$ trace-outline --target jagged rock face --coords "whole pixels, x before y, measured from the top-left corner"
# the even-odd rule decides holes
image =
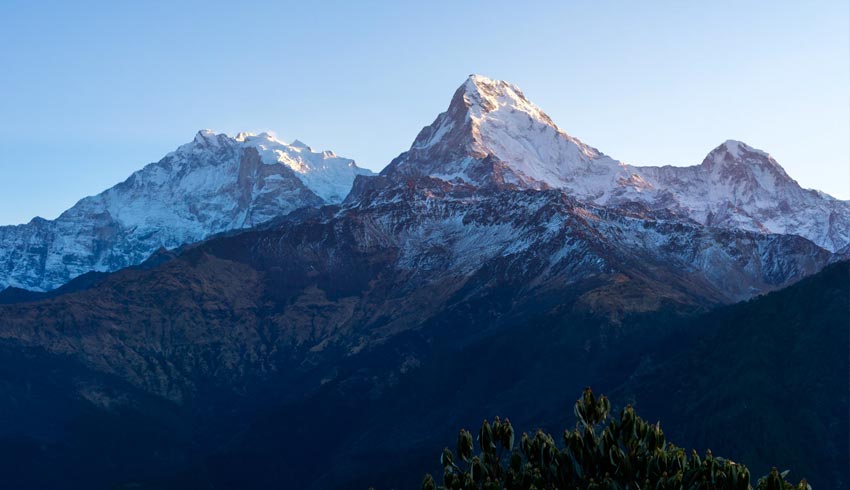
[[[340,216],[369,216],[374,229],[385,240],[399,241],[400,263],[420,275],[452,273],[466,278],[489,260],[515,260],[519,256],[527,257],[528,262],[517,277],[522,284],[543,284],[552,278],[546,274],[584,264],[596,264],[593,274],[642,269],[650,264],[661,263],[665,269],[679,271],[685,282],[677,285],[685,294],[722,302],[738,301],[775,288],[817,271],[831,260],[832,254],[801,237],[707,227],[690,220],[682,220],[668,210],[655,210],[643,204],[614,207],[600,206],[574,199],[568,192],[560,190],[528,191],[479,189],[463,184],[454,184],[431,178],[408,179],[403,185],[386,184],[351,194]],[[562,277],[577,281],[581,276],[571,271]],[[527,276],[536,270],[545,276]],[[530,262],[548,265],[529,266]]]
[[[287,146],[267,134],[255,135],[244,133],[235,138],[202,130],[190,143],[130,176],[127,180],[96,196],[85,198],[53,221],[37,218],[25,225],[0,227],[0,287],[12,286],[34,290],[51,290],[88,271],[112,271],[142,262],[160,247],[174,248],[201,240],[215,233],[251,227],[305,206],[312,207],[341,201],[356,175],[371,174],[368,170],[357,168],[352,160],[337,157],[331,152],[315,153],[300,142]]]
[[[611,206],[640,202],[656,209],[667,209],[706,225],[771,233],[793,234],[802,236],[831,251],[839,250],[850,243],[850,204],[816,191],[802,189],[769,155],[737,141],[727,141],[712,151],[701,165],[689,167],[638,167],[617,161],[565,133],[541,110],[527,99],[516,86],[473,74],[456,92],[447,111],[421,131],[408,152],[401,154],[381,174],[395,180],[419,176],[428,176],[454,182],[463,182],[478,186],[492,185],[536,189],[556,188],[565,190],[578,199]]]

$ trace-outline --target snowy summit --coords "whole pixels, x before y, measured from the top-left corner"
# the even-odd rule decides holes
[[[125,181],[95,196],[84,198],[53,221],[36,219],[24,225],[0,227],[0,265],[0,289],[10,285],[33,290],[50,290],[87,271],[110,271],[142,262],[160,248],[171,249],[202,240],[215,233],[251,227],[284,215],[298,208],[337,203],[344,199],[356,175],[372,175],[370,171],[359,167],[350,159],[340,157],[329,151],[315,152],[303,143],[288,145],[269,134],[240,133],[236,138],[202,129],[192,141],[134,173]]]
[[[408,151],[396,158],[381,174],[387,177],[401,179],[424,176],[482,187],[493,186],[532,189],[564,189],[574,198],[606,206],[618,206],[637,201],[654,209],[668,209],[705,225],[762,232],[800,235],[831,251],[838,251],[850,244],[850,203],[832,198],[820,192],[801,188],[770,155],[738,141],[728,140],[710,152],[702,164],[688,167],[633,166],[613,159],[563,131],[515,85],[472,74],[456,91],[447,110],[421,131]]]

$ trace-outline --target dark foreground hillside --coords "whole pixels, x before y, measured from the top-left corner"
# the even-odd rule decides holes
[[[555,434],[571,423],[574,397],[585,385],[610,394],[614,411],[631,401],[650,422],[659,419],[669,439],[686,448],[707,449],[748,465],[756,476],[773,466],[792,470],[794,480],[806,477],[816,489],[847,488],[848,263],[844,262],[778,292],[706,314],[687,315],[679,307],[614,319],[571,308],[576,299],[561,289],[554,298],[543,295],[506,314],[499,308],[514,296],[511,287],[493,289],[436,313],[422,328],[397,335],[354,356],[328,353],[335,375],[313,387],[305,379],[330,367],[280,360],[275,371],[237,385],[200,384],[195,399],[180,404],[145,392],[119,378],[92,370],[76,359],[5,341],[0,358],[0,468],[5,488],[369,488],[417,488],[425,471],[439,474],[438,454],[460,427],[477,428],[484,417],[508,416],[519,433],[540,428]],[[203,363],[204,358],[185,356],[186,362]]]
[[[391,474],[395,464],[404,469],[421,456],[417,450],[436,433],[444,433],[442,443],[434,442],[422,467],[441,475],[433,455],[454,436],[446,431],[446,420],[452,428],[478,428],[481,417],[509,416],[519,432],[541,428],[556,435],[572,421],[570,390],[584,382],[607,389],[616,385],[612,399],[617,408],[631,402],[651,423],[660,420],[671,441],[701,451],[708,450],[748,465],[755,476],[767,474],[772,466],[790,470],[794,480],[807,478],[814,488],[848,489],[848,371],[850,268],[845,261],[778,292],[693,317],[657,315],[607,329],[608,334],[582,332],[581,322],[574,318],[547,325],[541,318],[534,328],[523,328],[481,341],[437,362],[429,381],[417,381],[406,398],[396,397],[374,420],[368,447],[385,447],[382,456],[369,461],[372,475]],[[409,487],[420,473],[400,471],[380,488],[392,488],[395,481],[405,481]],[[400,455],[393,453],[393,447],[412,445]],[[399,420],[383,427],[380,420]]]
[[[693,321],[693,328],[703,332],[695,346],[638,374],[623,385],[613,398],[632,402],[650,420],[660,419],[670,437],[697,447],[706,447],[748,464],[755,474],[764,474],[771,465],[790,470],[797,478],[806,477],[815,488],[848,489],[849,436],[848,420],[850,381],[850,308],[848,304],[850,275],[847,261],[830,266],[820,273],[783,290],[712,312]]]
[[[792,470],[795,481],[805,477],[817,488],[846,488],[848,385],[848,263],[841,263],[780,292],[695,317],[656,313],[614,325],[588,316],[568,314],[509,321],[497,331],[483,331],[476,339],[453,345],[452,338],[439,340],[426,335],[400,339],[373,354],[371,363],[339,368],[362,373],[360,386],[352,375],[297,403],[271,410],[252,424],[235,447],[184,472],[179,484],[190,485],[201,473],[211,482],[225,482],[234,487],[247,480],[260,487],[283,481],[311,482],[310,488],[416,488],[424,470],[440,474],[436,456],[459,427],[476,428],[484,416],[510,416],[518,432],[540,428],[557,434],[572,418],[573,394],[585,384],[616,390],[612,400],[618,408],[631,401],[652,421],[660,419],[671,440],[702,452],[707,449],[749,465],[755,475],[767,474],[771,466]],[[428,358],[393,385],[377,391],[364,373],[380,371],[382,359],[392,358],[394,352],[408,352],[417,346]],[[434,328],[474,326],[473,320],[455,312],[435,322]]]

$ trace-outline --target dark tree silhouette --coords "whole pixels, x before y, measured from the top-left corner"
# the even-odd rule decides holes
[[[440,459],[444,470],[442,487],[430,474],[423,479],[422,490],[556,490],[751,490],[750,474],[746,466],[713,455],[709,449],[702,457],[694,450],[689,456],[685,450],[667,442],[659,424],[651,424],[638,417],[630,405],[623,409],[618,420],[609,419],[610,401],[604,396],[596,397],[588,387],[575,405],[576,427],[571,431],[566,429],[563,436],[564,446],[559,448],[552,436],[539,430],[533,436],[523,433],[516,445],[514,430],[509,420],[484,421],[477,436],[478,454],[471,433],[462,429],[458,436],[455,453],[445,447]],[[779,473],[775,468],[757,482],[757,490],[811,490],[805,479],[794,485],[784,479],[788,472]]]

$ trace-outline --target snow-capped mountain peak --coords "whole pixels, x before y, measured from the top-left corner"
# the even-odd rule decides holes
[[[134,173],[125,181],[97,195],[83,199],[55,220],[34,220],[24,226],[0,226],[0,268],[0,289],[10,285],[35,290],[52,289],[83,273],[90,271],[109,271],[140,263],[161,247],[172,248],[201,240],[213,234],[258,225],[302,207],[314,207],[343,201],[357,175],[370,175],[370,171],[357,167],[353,160],[336,156],[333,152],[314,152],[305,144],[289,145],[268,133],[240,133],[234,137],[208,130],[200,130],[192,140],[164,157]]]
[[[488,114],[501,111],[518,112],[527,115],[535,121],[547,125],[560,132],[555,123],[537,106],[527,99],[520,89],[515,85],[505,81],[495,80],[476,74],[470,76],[460,89],[464,101],[469,109],[469,116],[479,122]]]
[[[195,154],[214,154],[229,149],[233,149],[237,145],[235,139],[230,137],[223,133],[217,133],[210,129],[202,129],[197,132],[191,141],[180,146],[175,150],[169,153],[166,157],[178,156],[182,155],[185,156]]]
[[[254,133],[248,132],[239,132],[235,137],[205,129],[198,132],[192,142],[183,145],[170,155],[191,155],[208,154],[210,158],[222,152],[240,152],[247,148],[254,148],[259,154],[262,162],[266,165],[283,165],[293,171],[306,187],[317,195],[327,203],[337,203],[342,201],[350,190],[352,182],[357,175],[372,175],[372,171],[357,166],[354,160],[338,156],[331,150],[317,151],[298,139],[288,145],[269,132]]]
[[[698,168],[704,176],[708,186],[712,188],[716,195],[725,197],[740,205],[756,204],[763,209],[776,205],[779,200],[789,197],[788,193],[797,193],[803,190],[785,171],[777,161],[766,152],[754,148],[740,141],[728,140],[709,153]]]
[[[711,151],[701,164],[715,172],[727,172],[736,173],[762,170],[770,172],[778,178],[785,180],[792,180],[778,162],[766,152],[752,147],[742,141],[734,140],[726,140],[719,146]]]
[[[354,160],[337,156],[334,152],[329,150],[317,152],[298,139],[289,145],[268,132],[258,133],[240,133],[235,139],[244,147],[256,148],[264,164],[269,165],[284,165],[291,169],[307,187],[328,203],[341,202],[350,191],[352,182],[357,175],[372,175],[371,171],[358,167]]]
[[[779,163],[770,155],[766,152],[752,147],[741,141],[735,140],[727,140],[711,151],[704,160],[702,164],[704,166],[714,168],[727,168],[743,166],[770,168],[775,169],[783,175],[787,177],[787,175]]]
[[[217,147],[222,145],[227,139],[226,135],[222,134],[217,134],[213,131],[209,129],[204,129],[197,132],[191,145],[203,147]]]
[[[736,158],[740,158],[743,153],[756,153],[765,156],[769,156],[766,152],[754,148],[739,140],[729,139],[717,147],[718,151],[721,149]]]
[[[655,209],[667,209],[705,225],[754,231],[801,235],[832,251],[841,249],[850,243],[850,204],[800,187],[769,154],[736,140],[727,140],[710,152],[701,164],[688,167],[638,167],[614,160],[563,131],[515,85],[473,74],[455,92],[448,109],[420,132],[410,149],[392,162],[381,174],[396,181],[425,176],[480,187],[492,185],[533,189],[559,188],[578,199],[606,206],[618,206],[638,202]]]
[[[561,130],[546,113],[526,98],[519,88],[507,82],[495,80],[479,75],[471,75],[455,92],[448,109],[420,132],[410,149],[395,160],[383,171],[384,175],[400,177],[429,176],[461,181],[477,185],[495,184],[537,189],[561,187],[567,181],[573,180],[575,173],[596,172],[593,168],[595,164],[609,165],[617,163]]]
[[[301,141],[297,139],[291,143],[291,147],[305,150],[312,151],[312,148],[307,145]]]

